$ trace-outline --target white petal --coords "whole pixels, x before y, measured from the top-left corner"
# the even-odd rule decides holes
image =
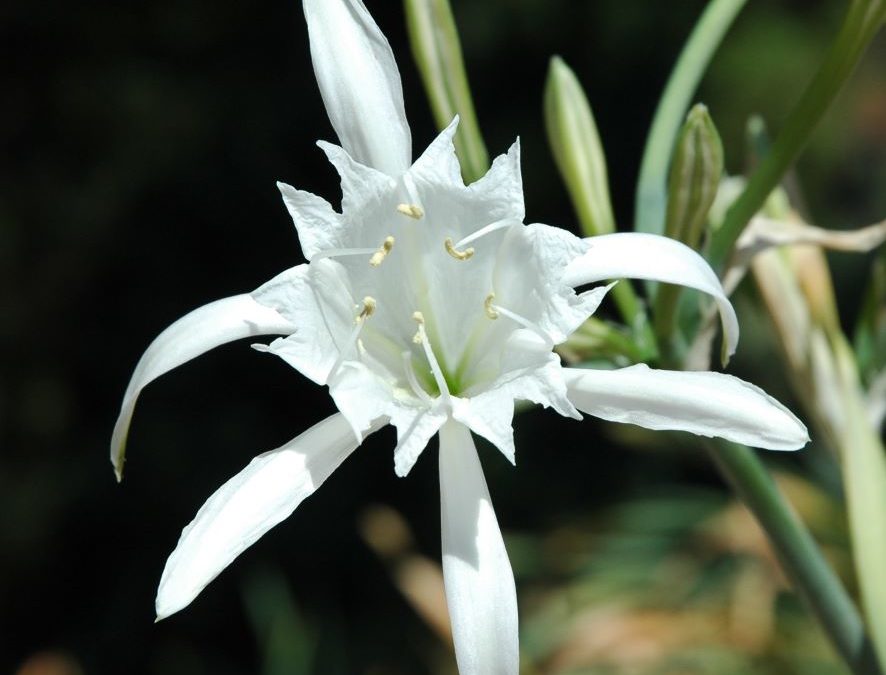
[[[474,444],[468,429],[459,423],[450,421],[440,431],[440,464],[442,539],[444,581],[459,672],[463,675],[517,675],[519,667],[517,600],[513,575]]]
[[[490,211],[494,220],[513,219],[522,223],[525,215],[522,180],[520,162],[520,144],[519,139],[512,144],[507,153],[496,157],[487,173],[478,180],[468,186],[468,192],[482,198],[490,204]]]
[[[588,238],[589,250],[570,264],[566,271],[565,280],[569,285],[576,287],[608,279],[633,278],[683,285],[712,295],[717,302],[723,324],[726,356],[730,356],[734,353],[738,340],[739,331],[736,315],[716,275],[705,260],[696,252],[680,242],[666,237],[644,233],[629,232],[605,235]]]
[[[411,133],[406,119],[400,75],[389,43],[372,18],[361,0],[304,0],[303,5],[308,27],[314,70],[329,117],[342,145],[355,160],[395,177],[406,171],[411,163]]]
[[[452,398],[452,418],[463,424],[493,444],[511,463],[515,465],[515,449],[512,424],[514,412],[514,392],[511,387],[501,386],[470,398]]]
[[[345,219],[365,216],[365,211],[389,196],[396,188],[397,182],[386,174],[356,161],[342,147],[323,141],[318,141],[318,145],[339,174],[342,192],[342,212]]]
[[[274,310],[257,302],[247,293],[212,302],[189,313],[168,327],[151,343],[138,362],[123,398],[122,406],[113,431],[111,443],[111,459],[119,481],[122,477],[126,440],[132,415],[141,390],[153,380],[176,367],[218,346],[245,337],[293,332],[295,326]]]
[[[159,586],[156,602],[157,618],[162,619],[184,608],[227,566],[241,553],[271,528],[290,515],[301,502],[315,491],[358,445],[350,426],[342,415],[336,414],[315,425],[282,447],[255,457],[245,468],[216,491],[201,508],[192,522],[183,530],[176,548],[166,563]]]
[[[253,297],[262,304],[274,308],[297,328],[284,338],[279,338],[266,347],[257,346],[260,350],[270,352],[282,358],[301,373],[318,384],[325,384],[331,368],[339,357],[339,350],[356,348],[347,342],[354,326],[355,306],[343,268],[333,260],[324,257],[308,265],[301,265],[285,271],[252,293]]]
[[[453,141],[459,122],[458,115],[453,120],[432,142],[415,162],[409,173],[420,187],[424,183],[434,189],[438,189],[442,186],[463,188],[464,184],[461,174],[460,164],[456,154]]]
[[[684,430],[707,437],[718,437],[752,446],[777,450],[799,449],[809,441],[806,428],[786,407],[757,387],[732,376],[718,373],[653,370],[641,364],[618,370],[603,370],[563,369],[572,402],[579,410],[607,420],[634,424],[652,429]]]
[[[562,229],[540,224],[531,224],[508,230],[498,256],[498,264],[494,273],[495,301],[502,306],[526,317],[531,317],[556,345],[561,343],[596,310],[609,288],[602,287],[580,294],[574,292],[572,284],[563,280],[573,261],[580,258],[589,248],[588,240],[581,239]]]
[[[412,407],[391,403],[387,409],[391,422],[397,429],[398,441],[394,454],[395,474],[400,477],[405,477],[409,473],[430,440],[446,422],[448,418],[448,412],[441,407],[434,409]]]
[[[390,386],[364,364],[356,361],[344,361],[335,376],[330,377],[329,386],[330,394],[339,410],[351,425],[356,437],[361,440],[363,435],[377,419],[386,416],[389,403],[393,395]]]
[[[278,181],[277,186],[283,197],[284,203],[296,227],[303,254],[308,261],[320,251],[343,246],[342,241],[344,226],[341,216],[335,212],[327,201],[309,192],[298,190],[287,184]]]
[[[539,343],[538,338],[528,331],[517,331],[510,339],[503,366],[506,370],[494,383],[485,386],[483,392],[468,398],[454,397],[452,401],[452,417],[495,445],[511,463],[515,463],[515,456],[512,424],[515,400],[525,400],[552,408],[562,415],[576,419],[582,418],[568,398],[559,357],[551,352],[549,346]],[[534,354],[511,348],[511,343],[518,341],[521,335],[545,351]]]

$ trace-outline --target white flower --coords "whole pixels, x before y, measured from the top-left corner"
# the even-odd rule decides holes
[[[556,227],[525,225],[518,143],[496,160],[487,175],[469,187],[463,184],[452,143],[457,119],[411,164],[411,133],[405,117],[399,74],[390,47],[360,0],[304,0],[314,66],[327,111],[343,147],[320,143],[342,180],[342,214],[315,195],[279,184],[309,263],[289,269],[250,294],[223,299],[195,310],[169,327],[148,347],[129,384],[112,440],[112,461],[120,476],[129,421],[140,390],[159,375],[216,346],[243,337],[278,334],[286,336],[256,348],[278,355],[314,382],[328,385],[339,411],[280,448],[260,455],[212,496],[184,531],[162,574],[156,606],[160,619],[182,609],[243,550],[288,515],[372,432],[389,422],[398,428],[395,471],[406,476],[432,436],[439,433],[444,578],[459,668],[463,674],[518,673],[517,606],[512,573],[471,434],[484,436],[514,462],[512,421],[515,399],[528,399],[580,420],[578,409],[606,419],[661,429],[679,429],[774,449],[794,449],[807,442],[806,429],[790,412],[759,389],[725,374],[657,371],[641,365],[610,371],[564,369],[552,350],[595,311],[609,287],[602,285],[577,295],[574,288],[627,276],[681,284],[712,294],[720,308],[729,353],[739,337],[735,315],[715,275],[699,255],[673,240],[644,234],[617,234],[582,240]]]

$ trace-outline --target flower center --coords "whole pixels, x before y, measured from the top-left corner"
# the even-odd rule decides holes
[[[453,218],[465,217],[458,208],[450,212],[435,194],[422,201],[413,179],[404,175],[399,201],[384,207],[392,216],[384,216],[384,210],[369,215],[358,231],[381,233],[390,228],[379,246],[326,249],[313,259],[336,258],[347,272],[349,292],[366,294],[362,306],[355,307],[354,324],[341,347],[329,377],[336,377],[346,360],[359,360],[388,381],[404,389],[426,406],[448,403],[452,396],[471,395],[500,376],[507,337],[519,328],[527,328],[551,345],[550,336],[518,312],[498,305],[492,292],[500,266],[511,262],[499,259],[500,236],[492,243],[485,239],[519,222],[514,219],[496,219],[460,237],[464,231]]]

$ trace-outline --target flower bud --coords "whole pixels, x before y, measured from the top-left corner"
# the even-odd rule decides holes
[[[716,196],[724,164],[722,142],[705,105],[697,104],[691,109],[678,139],[670,170],[665,232],[668,236],[680,240],[696,250],[700,244],[708,212]]]
[[[614,232],[614,219],[610,200],[605,156],[590,106],[586,96],[573,71],[557,56],[551,60],[544,96],[544,115],[549,141],[554,159],[567,187],[580,221],[583,232],[589,236]]]

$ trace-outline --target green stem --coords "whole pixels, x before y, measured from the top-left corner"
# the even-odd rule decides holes
[[[479,128],[464,64],[457,29],[450,5],[448,0],[404,0],[407,25],[414,58],[421,74],[438,128],[442,129],[449,125],[457,113],[460,117],[459,128],[454,141],[461,165],[464,179],[470,183],[483,176],[489,168],[489,157]]]
[[[735,243],[748,222],[760,209],[771,192],[778,184],[787,170],[797,158],[817,125],[864,52],[886,17],[886,2],[882,0],[853,0],[846,15],[842,27],[814,78],[789,116],[772,148],[750,180],[744,191],[729,210],[721,227],[712,239],[709,260],[715,269],[721,268],[730,254]]]
[[[635,227],[637,231],[661,234],[663,230],[667,195],[667,183],[668,167],[676,138],[687,112],[692,97],[709,62],[731,24],[747,0],[711,0],[697,23],[682,52],[671,74],[656,111],[644,151],[637,188],[635,208]]]
[[[839,580],[828,565],[810,534],[781,494],[763,464],[752,450],[747,447],[722,441],[705,443],[708,451],[719,470],[765,530],[783,568],[800,594],[808,604],[839,652],[855,675],[883,675],[873,647],[865,632],[864,625],[853,603]]]
[[[667,365],[671,366],[677,364],[680,360],[675,358],[673,342],[677,323],[678,303],[682,289],[682,287],[671,284],[661,284],[656,294],[653,325],[660,351]]]

